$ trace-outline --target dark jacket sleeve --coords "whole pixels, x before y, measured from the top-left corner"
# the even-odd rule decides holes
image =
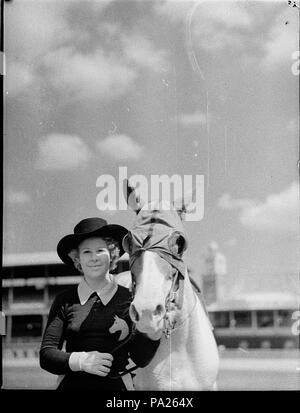
[[[43,335],[39,356],[40,364],[41,368],[53,374],[65,374],[71,371],[69,364],[69,359],[71,354],[61,350],[64,342],[65,319],[63,310],[64,304],[63,296],[59,294],[55,299],[50,309],[47,325]]]
[[[135,364],[139,367],[144,367],[148,365],[153,358],[158,348],[160,343],[160,339],[155,341],[150,339],[144,334],[136,331],[133,338],[130,343],[129,351],[130,357]]]

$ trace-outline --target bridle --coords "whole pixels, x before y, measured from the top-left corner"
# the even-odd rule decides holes
[[[181,236],[180,231],[172,231],[164,238],[167,238],[168,247],[169,251],[160,247],[160,242],[151,243],[151,239],[153,232],[154,226],[156,223],[156,215],[159,211],[154,210],[152,213],[150,225],[147,235],[142,242],[142,243],[135,238],[135,250],[131,254],[129,251],[129,262],[132,279],[132,289],[131,287],[132,296],[134,299],[136,284],[132,269],[135,260],[139,257],[146,251],[151,251],[156,253],[176,270],[175,271],[172,276],[172,284],[169,292],[166,298],[165,305],[166,311],[164,317],[164,326],[163,333],[167,339],[170,337],[171,333],[175,327],[176,321],[171,322],[170,314],[172,307],[174,312],[174,306],[177,311],[181,310],[183,303],[184,283],[184,279],[186,268],[181,258],[181,254],[175,254],[174,249],[172,246],[172,240],[174,240],[174,236]],[[131,242],[133,242],[134,236],[130,231],[126,236],[131,238]],[[176,263],[181,265],[173,265]]]
[[[168,340],[173,329],[175,328],[176,320],[172,322],[170,316],[171,311],[174,311],[174,306],[177,311],[181,310],[183,303],[184,279],[177,269],[172,278],[172,284],[168,294],[165,301],[165,306],[166,310],[165,314],[163,318],[164,322],[164,326],[163,333]],[[135,295],[135,282],[136,281],[132,280],[132,285],[131,289],[132,297],[133,299]]]
[[[182,308],[183,300],[183,279],[180,275],[178,269],[172,279],[172,284],[168,295],[166,298],[165,306],[166,310],[164,317],[164,327],[163,332],[167,340],[169,338],[176,325],[176,318],[172,323],[170,319],[170,314],[172,305],[175,305],[176,310],[178,311]]]

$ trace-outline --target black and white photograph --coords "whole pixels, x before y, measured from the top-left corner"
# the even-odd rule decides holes
[[[199,407],[200,392],[237,392],[300,391],[299,159],[299,1],[271,0],[2,0],[2,29],[1,76],[3,84],[3,141],[2,302],[0,324],[2,343],[2,364],[1,391],[48,391],[56,394],[68,391],[97,391],[105,408]]]

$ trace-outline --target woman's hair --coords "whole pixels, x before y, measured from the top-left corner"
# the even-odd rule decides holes
[[[112,238],[106,237],[101,238],[105,241],[110,255],[110,266],[109,270],[111,271],[115,269],[120,256],[120,250],[118,242]],[[75,268],[82,274],[82,270],[79,258],[79,250],[77,245],[77,248],[72,249],[68,254],[68,255],[72,260]]]

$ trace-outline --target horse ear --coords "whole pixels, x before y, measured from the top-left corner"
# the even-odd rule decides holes
[[[128,180],[126,178],[123,183],[123,190],[124,196],[128,205],[132,209],[138,214],[141,209],[142,208],[144,203],[143,202],[140,198],[140,196],[136,193],[135,188],[130,185]]]
[[[174,207],[176,210],[181,220],[184,220],[185,214],[186,214],[188,210],[190,205],[193,201],[192,201],[196,191],[196,189],[193,189],[192,191],[186,194],[181,197],[177,198],[173,203]]]

